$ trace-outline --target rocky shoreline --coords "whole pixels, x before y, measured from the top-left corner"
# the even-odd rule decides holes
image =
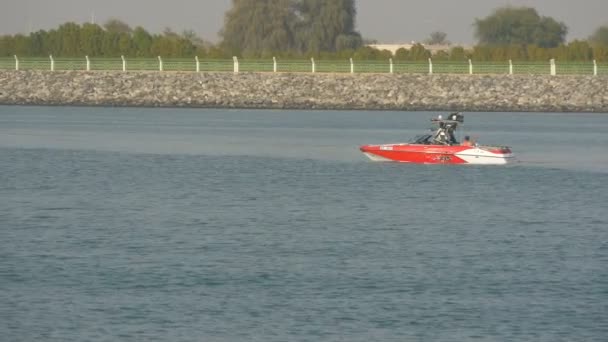
[[[123,72],[39,71],[6,71],[0,71],[0,105],[70,105],[105,106],[196,107],[282,109],[426,110],[441,111],[520,111],[543,112],[608,112],[608,76],[492,75],[352,74],[248,73]]]

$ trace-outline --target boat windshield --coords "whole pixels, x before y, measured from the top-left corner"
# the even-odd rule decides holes
[[[425,134],[421,135],[418,135],[412,139],[410,143],[417,144],[431,144],[431,142],[432,134]]]

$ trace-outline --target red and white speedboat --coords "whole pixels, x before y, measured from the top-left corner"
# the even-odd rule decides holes
[[[360,150],[373,161],[389,161],[407,163],[436,164],[469,164],[492,165],[503,165],[514,161],[514,156],[510,148],[505,146],[484,146],[473,143],[466,137],[464,143],[458,143],[455,138],[454,133],[459,124],[464,122],[464,116],[459,113],[453,113],[446,121],[440,117],[431,121],[438,127],[431,134],[427,134],[416,137],[412,143],[402,143],[360,146]]]

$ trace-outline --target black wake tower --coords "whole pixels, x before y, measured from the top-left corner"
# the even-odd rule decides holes
[[[464,115],[460,113],[451,113],[447,119],[443,119],[441,115],[437,118],[431,119],[432,123],[438,126],[434,131],[434,132],[429,140],[431,144],[440,145],[455,145],[459,144],[455,137],[454,133],[457,128],[459,124],[464,124]]]

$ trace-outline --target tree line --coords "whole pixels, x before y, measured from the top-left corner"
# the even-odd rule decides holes
[[[39,57],[51,55],[59,57],[82,57],[86,55],[93,57],[118,57],[122,55],[134,57],[154,57],[160,55],[170,57],[181,57],[199,55],[205,56],[209,53],[203,42],[190,31],[179,34],[167,29],[161,34],[151,34],[140,26],[133,29],[126,24],[118,20],[112,19],[102,26],[96,24],[86,23],[81,25],[71,22],[64,23],[57,28],[48,31],[42,30],[25,35],[7,35],[0,37],[0,55],[9,57],[13,55]]]
[[[141,27],[131,28],[128,24],[116,19],[109,20],[104,25],[65,23],[49,31],[42,30],[25,35],[20,34],[0,36],[0,56],[17,56],[45,57],[51,54],[57,57],[118,57],[122,55],[130,57],[173,57],[190,58],[194,57],[216,59],[236,56],[248,58],[269,58],[273,57],[299,59],[310,58],[331,59],[384,60],[391,58],[400,61],[418,61],[430,58],[440,61],[464,61],[471,59],[478,61],[546,61],[552,58],[564,61],[608,61],[608,26],[599,27],[587,40],[579,40],[565,43],[568,26],[552,18],[540,16],[535,9],[526,7],[501,7],[485,18],[476,20],[474,24],[478,44],[470,49],[454,45],[433,53],[425,45],[415,44],[409,49],[401,48],[394,53],[374,49],[365,45],[360,33],[355,30],[356,9],[354,0],[233,0],[233,7],[226,13],[224,26],[220,33],[221,41],[215,45],[205,41],[190,30],[178,33],[168,28],[160,34],[152,34]],[[426,44],[448,44],[446,33],[433,31]]]

